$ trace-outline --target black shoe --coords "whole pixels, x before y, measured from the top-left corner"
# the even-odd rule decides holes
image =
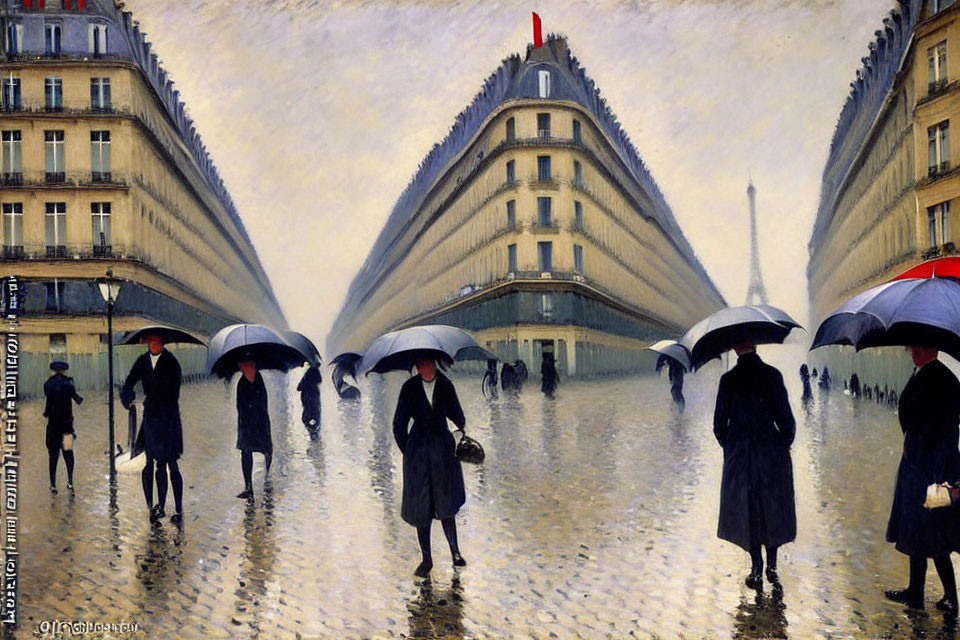
[[[418,577],[427,577],[432,569],[432,561],[422,561],[413,574]]]
[[[57,494],[58,492],[57,488],[55,486],[51,485],[50,488],[50,492],[53,494]]]
[[[772,584],[779,584],[780,581],[778,572],[776,568],[770,567],[768,566],[765,573],[768,581]]]
[[[459,552],[453,553],[453,566],[458,567],[463,567],[467,564],[465,560]]]
[[[70,493],[74,493],[74,487],[72,483],[73,482],[69,483],[68,482],[67,489]]]
[[[762,586],[762,578],[761,574],[759,570],[750,572],[745,581],[746,586],[752,589],[760,589]]]
[[[183,516],[182,512],[175,512],[170,518],[170,522],[176,525],[182,524],[183,520]]]
[[[889,590],[884,592],[885,597],[891,601],[903,603],[912,608],[923,608],[923,594],[909,589],[902,590]]]
[[[959,607],[956,599],[952,599],[945,596],[936,603],[936,608],[944,612],[948,615],[957,616]]]
[[[246,488],[240,493],[235,497],[242,499],[253,499],[254,495],[251,488]]]
[[[157,524],[165,515],[164,509],[159,505],[155,505],[151,510],[149,518],[151,524]]]

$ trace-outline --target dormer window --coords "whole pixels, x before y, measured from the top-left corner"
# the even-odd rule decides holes
[[[88,24],[88,52],[96,57],[107,53],[107,26],[102,24]]]
[[[538,73],[538,78],[539,98],[546,98],[550,97],[551,91],[551,73],[547,70],[540,70]]]

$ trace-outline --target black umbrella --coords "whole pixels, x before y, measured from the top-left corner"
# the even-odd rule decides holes
[[[126,333],[114,344],[121,345],[129,345],[140,344],[142,340],[149,336],[157,336],[161,338],[165,344],[176,343],[186,343],[204,345],[206,344],[203,340],[183,330],[163,325],[149,325]]]
[[[749,305],[723,308],[694,325],[681,339],[680,343],[690,351],[693,369],[697,370],[710,360],[719,357],[739,344],[749,341],[755,344],[769,344],[782,343],[793,328],[803,328],[783,311],[769,305]]]
[[[363,358],[357,370],[367,376],[370,372],[383,373],[396,370],[409,371],[416,357],[431,357],[440,364],[451,364],[457,359],[487,359],[496,357],[487,351],[482,349],[469,334],[458,328],[445,325],[423,325],[390,332],[375,339],[364,351]]]
[[[310,365],[320,366],[322,361],[319,351],[312,341],[304,335],[297,331],[282,331],[282,337],[292,346],[306,356]]]
[[[287,342],[276,332],[262,325],[252,324],[236,324],[221,329],[211,340],[208,352],[206,365],[209,372],[223,378],[231,377],[239,368],[238,363],[242,360],[254,360],[259,369],[276,369],[284,372],[300,366],[309,361],[308,357]]]

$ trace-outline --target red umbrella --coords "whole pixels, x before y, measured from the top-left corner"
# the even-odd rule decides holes
[[[900,274],[891,280],[899,280],[917,278],[929,278],[934,276],[943,277],[951,277],[960,278],[960,257],[946,257],[926,261]]]

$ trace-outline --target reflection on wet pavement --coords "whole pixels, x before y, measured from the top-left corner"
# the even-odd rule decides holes
[[[145,631],[124,637],[175,638],[398,638],[402,637],[611,638],[954,638],[958,630],[933,608],[941,587],[932,569],[927,580],[927,611],[910,612],[882,598],[882,589],[906,584],[907,561],[883,540],[902,437],[892,409],[817,388],[811,401],[800,403],[799,352],[772,348],[760,352],[783,370],[799,425],[793,452],[799,528],[798,540],[780,550],[781,593],[768,587],[760,595],[742,585],[750,561],[745,552],[716,538],[722,453],[713,438],[711,419],[720,364],[716,363],[686,380],[687,411],[674,411],[667,380],[652,377],[566,382],[551,401],[532,384],[521,394],[485,401],[474,378],[454,377],[467,417],[467,433],[479,440],[488,454],[484,466],[464,465],[469,500],[458,518],[460,544],[469,566],[454,571],[440,527],[434,527],[434,571],[429,581],[412,577],[419,558],[415,530],[400,520],[401,460],[389,424],[403,375],[370,376],[359,402],[342,401],[324,384],[321,438],[313,442],[299,421],[298,376],[268,375],[275,458],[268,480],[260,456],[255,455],[254,502],[236,499],[242,486],[234,404],[221,382],[186,387],[183,391],[185,522],[179,529],[166,520],[151,529],[137,474],[121,474],[112,497],[105,476],[105,403],[87,402],[77,413],[77,495],[48,493],[39,403],[25,404],[22,504],[21,637],[35,637],[40,620],[138,621]]]

